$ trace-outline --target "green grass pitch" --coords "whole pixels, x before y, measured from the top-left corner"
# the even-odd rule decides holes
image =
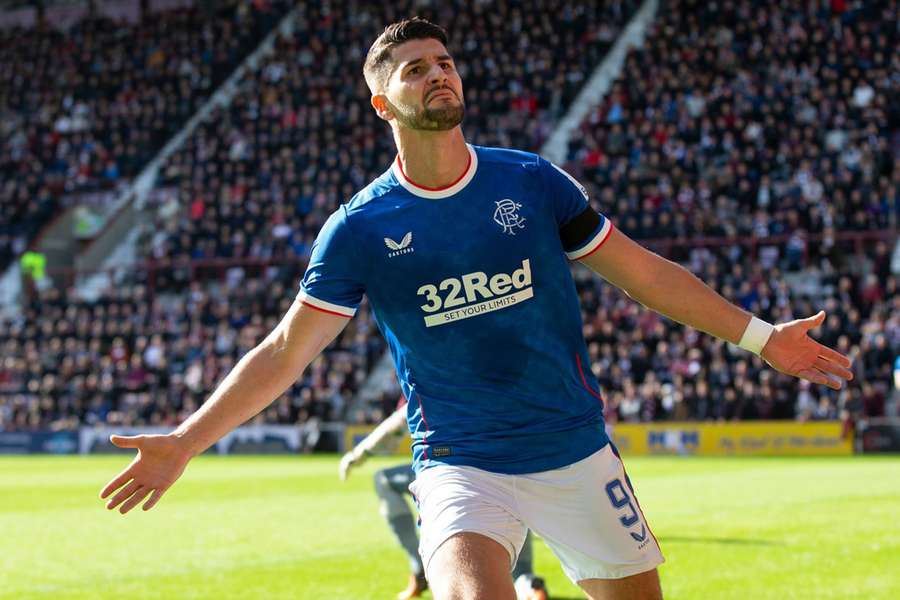
[[[406,564],[378,513],[371,477],[376,468],[398,463],[388,458],[373,459],[343,484],[336,479],[337,457],[203,457],[193,462],[181,480],[151,513],[135,511],[124,517],[106,510],[96,494],[105,482],[128,462],[127,456],[84,457],[0,457],[0,598],[20,600],[35,598],[72,599],[129,598],[389,600],[405,584]],[[660,571],[667,599],[900,599],[900,457],[720,459],[708,458],[632,458],[624,457],[642,505],[667,558]],[[545,576],[554,598],[582,598],[541,541],[535,547],[537,571]]]

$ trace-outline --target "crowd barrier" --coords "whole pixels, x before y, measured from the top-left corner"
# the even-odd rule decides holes
[[[240,427],[222,437],[210,450],[220,454],[243,453],[298,453],[302,448],[302,428],[294,426],[270,425]],[[113,434],[124,435],[153,434],[163,434],[172,431],[172,427],[108,427],[94,428],[82,427],[78,433],[78,452],[82,454],[119,452],[124,451],[110,444],[109,436]]]
[[[874,418],[860,421],[857,426],[859,443],[857,448],[864,453],[900,453],[900,418],[894,417]]]
[[[719,423],[687,422],[624,424],[608,425],[607,431],[619,450],[626,455],[781,456],[851,455],[854,451],[854,437],[852,431],[839,421],[817,422],[756,421]],[[221,454],[246,453],[296,453],[314,451],[346,451],[353,447],[374,429],[374,425],[342,425],[336,424],[320,424],[314,431],[305,426],[265,425],[241,427],[223,437],[209,451]],[[84,427],[76,431],[0,432],[0,454],[21,454],[38,453],[57,454],[131,452],[114,447],[109,441],[110,434],[128,435],[166,433],[172,428],[101,427],[97,428]],[[900,452],[900,419],[878,419],[860,422],[858,452]],[[409,457],[411,440],[407,433],[388,435],[378,449],[379,454]]]
[[[78,450],[78,431],[17,431],[15,432],[0,432],[0,454],[34,454],[38,453],[49,454],[75,454]]]
[[[227,434],[212,446],[208,452],[222,454],[287,454],[306,453],[315,451],[330,452],[340,452],[344,438],[344,424],[310,422],[303,425],[252,425],[240,427]],[[133,453],[132,449],[121,449],[112,445],[109,440],[110,435],[164,434],[172,431],[172,427],[104,427],[83,427],[73,431],[0,431],[0,454],[85,454],[108,453]]]

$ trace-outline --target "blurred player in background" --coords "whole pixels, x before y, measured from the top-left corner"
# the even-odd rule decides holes
[[[893,401],[888,416],[900,416],[900,353],[895,358],[893,369]]]
[[[412,463],[378,470],[374,476],[375,489],[379,499],[379,510],[408,558],[411,571],[407,588],[398,594],[398,600],[405,600],[419,596],[428,588],[423,564],[418,552],[419,541],[414,516],[405,497],[410,494],[409,487],[415,478],[415,474]],[[339,464],[339,476],[342,481],[346,480],[353,468],[360,466],[386,438],[406,428],[406,398],[402,397],[395,411],[383,421],[357,445],[343,456]],[[533,566],[532,535],[529,531],[512,574],[518,600],[549,600],[543,579],[534,575]]]
[[[399,155],[388,170],[331,215],[316,239],[298,297],[279,325],[237,364],[204,405],[169,435],[112,436],[115,445],[139,450],[135,460],[100,491],[109,508],[128,512],[143,501],[149,510],[182,474],[189,460],[279,397],[343,328],[366,296],[391,352],[408,410],[416,477],[411,489],[417,499],[421,522],[420,553],[434,598],[515,600],[516,594],[510,575],[529,529],[536,531],[559,559],[565,572],[591,599],[654,600],[662,597],[657,568],[664,560],[616,450],[605,434],[602,399],[583,336],[581,311],[568,261],[579,261],[652,310],[760,355],[773,369],[836,389],[852,376],[849,359],[813,340],[807,333],[822,323],[826,313],[777,325],[768,324],[723,298],[684,268],[637,245],[591,207],[585,189],[561,169],[532,153],[467,145],[460,126],[465,114],[462,83],[442,28],[418,18],[391,24],[369,50],[364,69],[373,108],[391,127]]]

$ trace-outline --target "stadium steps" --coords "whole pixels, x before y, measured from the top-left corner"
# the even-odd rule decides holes
[[[597,67],[541,149],[541,155],[559,165],[565,162],[569,143],[588,114],[600,104],[616,79],[620,76],[630,48],[642,46],[648,29],[654,20],[659,9],[659,0],[645,0],[602,61]]]

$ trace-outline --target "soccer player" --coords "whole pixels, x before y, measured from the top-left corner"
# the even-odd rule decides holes
[[[398,600],[407,600],[419,596],[428,587],[423,564],[418,552],[418,539],[415,522],[405,497],[415,476],[412,463],[378,470],[374,476],[375,487],[379,500],[379,509],[398,542],[408,556],[411,571],[406,589],[398,594]],[[353,469],[363,464],[374,449],[378,447],[386,437],[406,426],[407,402],[404,396],[399,404],[397,410],[387,417],[366,437],[343,456],[339,464],[339,476],[342,481],[346,480]],[[543,579],[534,575],[533,568],[532,535],[529,531],[512,574],[518,600],[547,600],[548,596]]]
[[[296,300],[278,326],[239,362],[202,407],[170,434],[111,438],[115,445],[139,450],[135,459],[100,492],[124,514],[145,500],[144,510],[151,508],[182,473],[190,459],[280,396],[354,315],[364,293],[390,349],[404,395],[409,399],[407,416],[417,477],[411,486],[421,509],[420,552],[435,599],[515,599],[510,573],[529,528],[539,534],[558,557],[567,575],[593,599],[661,598],[657,567],[664,561],[617,454],[604,432],[601,395],[589,365],[578,300],[567,260],[580,261],[640,303],[668,317],[759,354],[773,369],[836,389],[852,377],[849,358],[814,341],[807,333],[822,323],[825,313],[773,326],[731,304],[683,268],[639,246],[590,207],[585,189],[566,173],[535,154],[467,145],[460,126],[465,112],[463,86],[442,28],[418,18],[389,25],[370,49],[363,67],[374,111],[390,125],[399,154],[388,170],[333,213],[318,235]]]

